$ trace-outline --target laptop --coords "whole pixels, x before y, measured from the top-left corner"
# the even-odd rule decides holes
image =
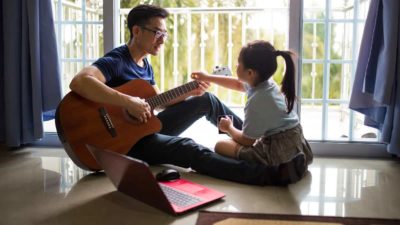
[[[131,157],[114,152],[98,148],[88,144],[87,147],[111,181],[119,191],[147,204],[154,207],[171,214],[178,215],[223,198],[225,194],[220,192],[192,182],[184,179],[179,179],[172,181],[162,182],[158,182],[145,162]]]

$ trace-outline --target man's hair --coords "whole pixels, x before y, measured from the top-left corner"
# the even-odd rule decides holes
[[[169,13],[164,9],[160,7],[152,5],[145,4],[141,4],[131,9],[131,10],[128,15],[127,20],[127,24],[130,34],[130,39],[134,38],[133,37],[132,31],[132,27],[136,25],[141,26],[142,26],[146,25],[149,20],[150,19],[154,17],[159,17],[164,18],[168,17]]]

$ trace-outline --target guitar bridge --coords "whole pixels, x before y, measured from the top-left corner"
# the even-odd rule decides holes
[[[116,131],[116,130],[107,111],[104,107],[102,107],[98,109],[100,116],[101,119],[107,130],[113,138],[117,136]]]

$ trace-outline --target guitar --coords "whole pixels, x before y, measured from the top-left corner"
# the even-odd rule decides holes
[[[57,107],[55,121],[58,135],[68,155],[75,164],[81,168],[86,170],[97,171],[101,169],[94,158],[86,147],[86,144],[124,154],[128,153],[132,146],[143,137],[161,130],[161,122],[153,113],[153,109],[163,105],[199,87],[198,81],[192,81],[163,93],[157,95],[153,87],[146,81],[138,79],[128,82],[114,89],[125,94],[139,97],[145,99],[151,108],[152,116],[146,123],[141,123],[127,113],[125,109],[114,105],[101,104],[88,100],[73,92],[70,92],[65,96]]]
[[[117,106],[97,103],[84,98],[73,92],[68,93],[62,100],[57,107],[55,121],[58,135],[68,155],[75,164],[81,168],[86,170],[97,171],[102,169],[86,147],[87,144],[119,153],[124,155],[143,137],[161,130],[161,121],[153,114],[153,110],[159,106],[164,105],[177,98],[199,87],[198,81],[192,81],[163,93],[158,95],[150,84],[144,80],[136,79],[128,82],[114,89],[125,94],[139,97],[145,99],[150,106],[152,115],[150,119],[145,123],[141,123],[127,113],[125,109]],[[232,75],[231,70],[226,66],[216,66],[213,71],[213,75],[221,75],[228,76]]]

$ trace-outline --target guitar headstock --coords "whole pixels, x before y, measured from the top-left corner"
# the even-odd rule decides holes
[[[214,75],[232,76],[232,73],[229,67],[227,66],[215,66],[212,73]]]

